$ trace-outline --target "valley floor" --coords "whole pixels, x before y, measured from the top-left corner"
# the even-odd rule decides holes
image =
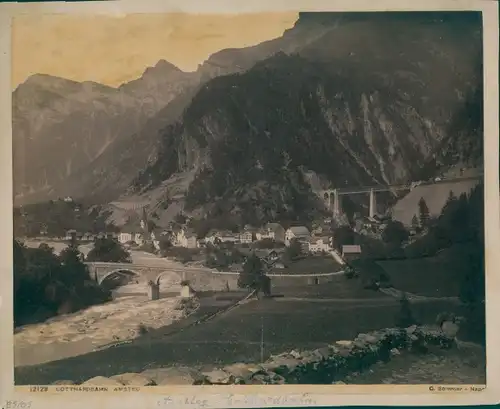
[[[337,340],[352,339],[359,333],[393,326],[399,307],[397,300],[388,298],[377,300],[367,300],[359,303],[355,300],[339,300],[322,303],[292,300],[277,301],[272,299],[251,301],[222,314],[209,321],[174,332],[168,327],[158,329],[127,344],[66,359],[30,366],[19,366],[15,368],[15,384],[46,384],[62,379],[81,381],[100,375],[107,376],[128,372],[140,372],[144,370],[180,364],[204,368],[237,362],[258,362],[261,357],[261,338],[263,334],[265,360],[270,355],[293,349],[311,349],[333,343]],[[448,302],[430,301],[414,304],[414,314],[422,323],[433,323],[437,314],[452,307]]]

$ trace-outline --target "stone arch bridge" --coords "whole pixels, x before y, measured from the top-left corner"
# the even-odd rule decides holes
[[[187,267],[177,268],[173,268],[169,266],[155,266],[132,263],[94,262],[86,262],[85,264],[88,268],[90,277],[100,285],[101,285],[108,279],[127,277],[144,283],[145,282],[151,281],[158,286],[166,281],[167,287],[179,286],[182,280],[188,280],[195,290],[217,290],[237,289],[237,275],[229,275],[219,274],[207,268]]]
[[[91,278],[100,285],[107,279],[110,279],[119,276],[126,276],[135,277],[140,281],[152,281],[158,284],[163,277],[169,276],[176,279],[176,281],[186,280],[190,279],[194,270],[200,273],[202,269],[193,269],[179,270],[161,266],[151,266],[132,263],[98,262],[86,262]],[[210,272],[209,270],[204,270],[205,273]]]
[[[91,278],[101,285],[105,280],[109,279],[125,277],[137,280],[144,283],[150,281],[159,286],[160,282],[167,287],[175,287],[179,286],[181,281],[185,280],[189,281],[190,285],[195,291],[217,291],[238,290],[237,282],[239,274],[236,272],[220,272],[205,268],[188,267],[174,268],[167,266],[151,266],[132,263],[92,262],[86,262]],[[334,273],[278,274],[269,274],[275,285],[282,286],[286,286],[309,285],[313,282],[317,284],[327,282],[337,275],[342,274],[342,272],[332,272]]]

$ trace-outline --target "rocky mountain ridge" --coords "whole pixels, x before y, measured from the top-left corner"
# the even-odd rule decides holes
[[[482,60],[480,28],[475,21],[431,17],[409,20],[404,18],[387,21],[357,21],[339,24],[334,15],[330,20],[323,16],[323,23],[334,27],[293,55],[280,53],[258,63],[247,72],[217,77],[201,87],[179,122],[166,127],[161,133],[161,141],[156,161],[142,172],[135,182],[136,192],[149,191],[174,175],[194,171],[197,175],[187,191],[186,207],[202,216],[234,218],[239,223],[258,223],[279,218],[294,219],[300,214],[304,217],[321,207],[304,178],[304,171],[312,171],[328,180],[332,186],[399,183],[422,178],[423,170],[432,175],[442,163],[440,149],[447,145],[453,151],[455,133],[459,128],[478,156],[481,136],[478,126],[460,120],[464,107],[479,109],[475,95],[481,95],[481,74],[478,63]]]
[[[105,203],[118,198],[138,175],[125,197],[146,193],[183,175],[198,174],[186,198],[189,206],[199,208],[206,199],[210,209],[215,201],[224,197],[234,204],[224,211],[241,214],[241,205],[262,201],[261,196],[271,198],[266,210],[258,210],[257,218],[273,217],[280,212],[290,216],[300,208],[318,208],[318,203],[309,203],[310,186],[304,179],[304,173],[312,172],[333,185],[403,181],[416,176],[423,167],[431,175],[440,162],[440,147],[447,147],[447,157],[452,157],[458,148],[449,135],[461,128],[462,141],[470,141],[472,125],[459,121],[457,115],[467,105],[476,107],[480,78],[477,61],[481,61],[481,30],[478,15],[424,14],[377,15],[360,13],[301,13],[298,22],[281,37],[248,48],[223,50],[214,54],[193,73],[185,73],[165,60],[146,70],[142,77],[117,88],[53,80],[48,88],[43,83],[34,90],[14,92],[15,182],[18,199],[39,201],[66,195],[82,196],[94,203]],[[480,152],[476,140],[462,156]],[[62,139],[51,143],[51,135],[73,135]],[[87,128],[73,129],[74,124],[86,124]],[[214,187],[225,184],[224,190]]]

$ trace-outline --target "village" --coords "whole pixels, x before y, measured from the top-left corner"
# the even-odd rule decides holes
[[[212,229],[203,237],[199,237],[186,219],[183,223],[171,222],[165,227],[158,227],[149,220],[144,209],[141,216],[133,217],[119,231],[96,234],[79,232],[75,230],[68,230],[64,241],[74,239],[82,243],[91,243],[97,239],[106,237],[116,239],[125,249],[149,251],[163,257],[172,258],[191,264],[204,265],[213,268],[240,272],[245,260],[250,254],[257,255],[264,263],[267,272],[277,274],[290,272],[298,274],[303,273],[329,273],[340,270],[345,260],[355,259],[361,257],[362,245],[353,243],[345,244],[336,242],[335,233],[338,224],[333,218],[324,218],[310,223],[310,228],[304,225],[297,225],[286,228],[280,223],[272,222],[260,227],[247,225],[239,231],[220,230]],[[391,219],[387,217],[364,217],[356,215],[355,221],[351,227],[354,232],[380,240],[382,233]],[[221,253],[225,261],[221,262]]]

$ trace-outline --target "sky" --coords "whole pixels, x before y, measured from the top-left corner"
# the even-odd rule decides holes
[[[14,88],[33,74],[39,73],[52,75],[78,81],[93,81],[112,86],[140,77],[147,67],[155,65],[160,59],[164,59],[186,71],[193,71],[213,53],[225,48],[238,48],[257,44],[263,41],[281,36],[284,31],[294,25],[299,15],[291,12],[229,15],[164,14],[134,14],[123,17],[107,16],[96,16],[54,15],[16,17],[12,24],[12,79]]]

